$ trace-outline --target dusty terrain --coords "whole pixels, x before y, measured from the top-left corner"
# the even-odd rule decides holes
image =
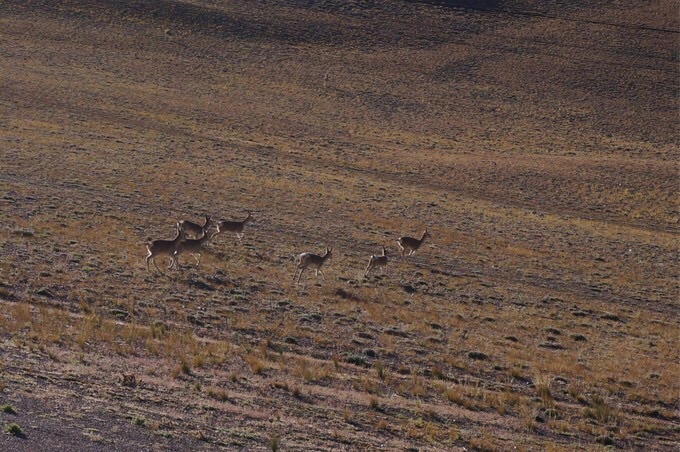
[[[10,432],[0,436],[2,450],[168,450],[208,449],[281,450],[590,450],[607,447],[643,450],[676,450],[680,440],[678,290],[678,16],[675,1],[574,1],[228,1],[0,0],[0,422]],[[185,255],[178,270],[146,271],[146,241],[173,236],[173,222],[208,214],[220,219],[238,219],[253,214],[241,243],[233,234],[220,234],[208,245],[199,268]],[[321,280],[306,272],[299,286],[292,284],[295,254],[323,251],[327,245],[335,250]],[[432,237],[412,257],[398,258],[397,237],[419,234],[427,227]],[[385,245],[391,260],[386,270],[361,278],[368,259]]]

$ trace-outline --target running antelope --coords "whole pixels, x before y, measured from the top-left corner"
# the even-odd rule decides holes
[[[210,240],[216,233],[210,233],[207,229],[203,229],[203,233],[202,236],[196,239],[185,239],[178,243],[176,250],[175,263],[178,267],[178,259],[181,254],[189,254],[193,255],[197,262],[197,267],[199,267],[202,253],[202,246]]]
[[[412,238],[414,237],[401,237],[396,241],[401,249],[401,253],[402,259],[404,256],[404,252],[408,250],[409,251],[408,255],[412,255],[425,241],[430,235],[426,228],[422,235],[420,239]]]
[[[382,255],[372,255],[370,258],[369,263],[367,267],[365,272],[364,277],[365,278],[371,270],[380,266],[383,272],[388,262],[386,251],[386,247],[382,246]]]
[[[193,238],[198,238],[202,236],[207,229],[216,224],[217,223],[208,216],[204,214],[205,220],[203,225],[198,224],[188,220],[182,220],[177,223],[179,228],[181,229],[186,237],[189,233]]]
[[[245,219],[241,221],[221,221],[217,222],[217,231],[215,235],[225,231],[230,232],[234,232],[237,236],[240,242],[241,242],[245,225],[252,219],[251,213],[249,211]]]
[[[169,269],[176,265],[176,260],[175,256],[178,246],[184,238],[184,233],[177,224],[176,229],[177,234],[175,238],[171,240],[153,240],[146,245],[148,254],[146,260],[147,271],[149,271],[149,261],[152,260],[155,267],[160,273],[164,274],[158,267],[154,259],[159,256],[165,256],[170,258],[171,260],[170,264],[168,268]]]
[[[302,274],[307,267],[313,267],[316,271],[316,276],[318,279],[319,273],[325,281],[321,268],[325,262],[327,260],[332,257],[332,248],[327,247],[325,255],[322,256],[310,253],[303,253],[296,257],[297,268],[293,280],[297,279],[297,283],[299,283]]]

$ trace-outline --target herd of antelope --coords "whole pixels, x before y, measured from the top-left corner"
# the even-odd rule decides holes
[[[152,261],[156,269],[162,273],[155,261],[156,257],[163,256],[171,258],[168,269],[179,268],[178,257],[183,254],[190,254],[194,256],[199,267],[203,245],[222,232],[234,232],[239,240],[242,240],[245,225],[253,218],[249,213],[243,221],[214,221],[210,216],[206,215],[203,225],[186,220],[176,222],[176,237],[171,240],[153,240],[146,244],[147,249],[146,266],[149,271],[149,262]],[[214,226],[216,230],[211,230]]]
[[[202,225],[188,220],[181,220],[176,223],[176,237],[171,240],[153,240],[146,244],[147,249],[146,266],[149,271],[149,262],[152,261],[158,272],[163,273],[156,264],[155,258],[161,256],[167,257],[171,260],[168,269],[179,268],[178,260],[179,256],[185,254],[192,255],[196,260],[196,265],[200,266],[203,245],[222,232],[233,232],[241,242],[246,224],[251,221],[252,217],[249,212],[245,219],[240,221],[216,221],[206,214]],[[320,276],[325,279],[321,269],[325,262],[332,257],[332,248],[327,247],[324,256],[311,253],[302,253],[295,258],[296,268],[293,279],[297,284],[308,266],[316,270],[316,277]],[[430,235],[426,228],[420,239],[406,236],[400,237],[397,241],[402,257],[415,253]],[[363,276],[367,277],[371,270],[380,268],[384,271],[388,263],[387,249],[382,245],[382,254],[370,256],[369,262]]]

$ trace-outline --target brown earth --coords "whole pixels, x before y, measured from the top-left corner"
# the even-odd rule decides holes
[[[2,450],[185,450],[189,449],[300,450],[589,450],[607,447],[643,450],[676,450],[680,439],[678,291],[678,18],[676,2],[592,1],[228,1],[0,0],[0,385],[1,425],[18,424],[24,434],[0,436]],[[216,218],[241,219],[248,210],[254,215],[241,243],[232,235],[220,234],[208,245],[199,269],[189,255],[166,277],[145,268],[146,241],[172,237],[174,222],[209,214]],[[334,251],[321,280],[306,272],[299,287],[292,283],[295,254],[323,251],[328,244]],[[400,259],[395,239],[403,235],[419,235],[426,226],[432,236],[415,255]],[[388,247],[388,271],[362,278],[368,257]]]

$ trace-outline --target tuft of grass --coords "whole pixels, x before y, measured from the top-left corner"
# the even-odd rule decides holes
[[[552,379],[549,377],[543,375],[536,377],[535,382],[535,389],[537,394],[540,398],[544,407],[549,408],[553,407],[555,403],[551,393],[550,386]]]
[[[279,450],[280,446],[280,439],[279,435],[275,434],[270,437],[269,442],[269,447],[272,452],[276,452]]]
[[[10,423],[4,427],[4,431],[8,434],[15,436],[24,436],[24,434],[23,430],[18,424],[14,423]]]
[[[499,450],[494,443],[491,435],[487,431],[480,437],[471,438],[469,442],[470,447],[476,450],[483,452],[494,452]]]
[[[219,388],[211,386],[206,389],[206,391],[207,395],[212,398],[219,401],[223,402],[228,400],[228,393],[226,390]]]
[[[171,376],[174,378],[179,378],[179,376],[183,374],[188,376],[192,376],[191,367],[189,363],[188,363],[186,359],[182,359],[182,361],[173,368],[171,372]]]
[[[198,430],[195,434],[196,438],[201,441],[206,442],[210,442],[211,440],[209,436],[207,436],[203,430]]]
[[[251,369],[253,373],[257,375],[263,375],[266,369],[266,364],[262,360],[256,356],[251,354],[244,357],[244,359]]]
[[[133,374],[123,374],[120,381],[123,386],[130,387],[136,387],[137,385],[137,380],[135,375]]]
[[[444,389],[443,394],[446,400],[455,404],[463,407],[469,410],[475,409],[475,402],[467,398],[459,387],[451,386]]]
[[[289,391],[289,386],[287,382],[283,381],[275,381],[271,383],[271,387],[274,388],[278,389],[282,389],[286,391]]]
[[[144,426],[146,423],[146,419],[142,417],[135,416],[132,420],[134,424],[140,426]]]
[[[195,355],[192,360],[192,366],[196,368],[200,368],[204,366],[206,364],[207,358],[205,354],[201,353],[200,353],[196,355]]]
[[[431,372],[432,376],[438,379],[443,380],[445,379],[445,374],[443,370],[439,365],[436,365],[431,368]]]
[[[607,423],[616,420],[617,417],[614,409],[606,404],[605,400],[600,395],[593,395],[590,406],[584,409],[584,416],[595,420],[601,423]]]
[[[427,387],[426,380],[417,376],[414,376],[412,382],[411,395],[417,397],[425,397],[427,394]]]
[[[484,400],[491,408],[496,410],[499,414],[504,415],[507,411],[505,394],[501,393],[492,393],[494,392],[486,394],[485,393]]]
[[[5,404],[0,406],[0,411],[10,414],[17,414],[16,410],[10,405],[9,404]]]
[[[302,394],[299,386],[294,386],[291,391],[291,394],[296,398],[300,398]]]
[[[333,371],[331,365],[322,366],[314,364],[303,358],[297,360],[298,367],[294,369],[293,374],[302,378],[307,383],[327,379]]]
[[[385,377],[385,370],[384,366],[382,362],[379,361],[375,363],[375,367],[378,378],[382,381],[384,381]]]

